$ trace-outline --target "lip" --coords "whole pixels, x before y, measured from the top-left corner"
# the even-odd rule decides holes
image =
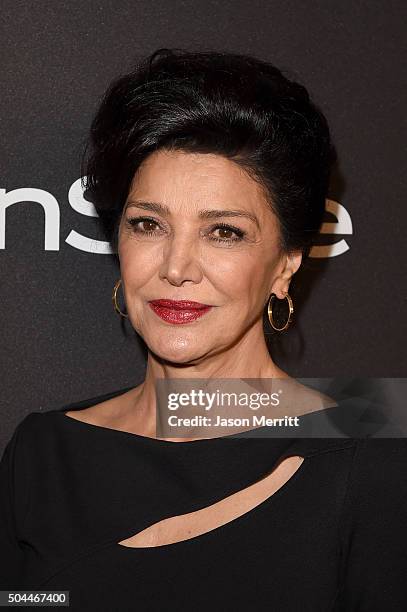
[[[195,321],[206,313],[211,310],[212,306],[193,301],[153,300],[149,302],[149,304],[153,311],[162,319],[167,322],[175,324],[183,324]]]
[[[168,308],[174,310],[183,310],[181,309],[190,310],[201,309],[211,307],[211,305],[201,303],[194,301],[180,300],[158,299],[156,300],[152,300],[149,302],[150,304],[160,306],[164,308]]]

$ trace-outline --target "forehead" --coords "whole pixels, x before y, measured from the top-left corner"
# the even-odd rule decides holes
[[[240,167],[234,162],[229,160],[222,156],[210,153],[206,154],[175,151],[160,150],[151,154],[144,160],[134,177],[128,195],[164,201],[169,205],[172,199],[179,201],[185,199],[197,205],[207,205],[209,200],[214,203],[235,205],[237,203],[244,204],[248,207],[255,207],[259,213],[263,206],[268,209],[266,197],[263,188]]]

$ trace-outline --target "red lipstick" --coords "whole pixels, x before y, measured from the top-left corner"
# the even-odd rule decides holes
[[[164,299],[160,299],[150,301],[149,304],[153,311],[162,319],[169,323],[180,324],[192,322],[202,316],[212,308],[213,306],[193,301],[180,300],[180,301]]]

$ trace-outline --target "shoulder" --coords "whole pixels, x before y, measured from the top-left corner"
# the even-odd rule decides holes
[[[377,482],[380,478],[387,481],[396,479],[407,473],[407,438],[388,438],[366,437],[364,438],[306,438],[298,440],[298,444],[303,447],[308,457],[330,452],[349,450],[352,458],[351,469],[353,480],[366,482],[373,477]]]
[[[28,413],[17,425],[7,443],[4,451],[4,455],[11,454],[25,454],[30,446],[38,443],[43,438],[43,434],[52,427],[52,418],[46,416],[48,413],[37,410]]]
[[[379,495],[405,495],[404,500],[407,504],[407,438],[364,438],[357,441],[352,468],[351,487],[351,492],[354,497],[364,493],[370,498]]]
[[[407,537],[407,440],[403,438],[363,438],[354,440],[355,444],[346,466],[346,492],[344,500],[343,513],[344,525],[352,526],[352,529],[357,526],[358,533],[371,537],[379,529],[387,528],[391,534],[398,524],[403,537]]]
[[[65,413],[67,417],[87,423],[105,427],[114,427],[126,418],[128,410],[134,406],[134,399],[138,392],[138,388],[130,387],[91,398],[77,402],[73,404],[69,404],[58,410],[60,412]]]
[[[407,503],[407,438],[371,438],[299,438],[295,440],[293,446],[300,455],[308,458],[326,455],[327,453],[338,456],[338,461],[346,457],[346,462],[348,474],[348,483],[351,496],[358,497],[367,493],[371,496],[378,493],[390,492],[394,494],[398,491],[405,493]]]
[[[32,471],[35,466],[44,466],[50,462],[50,457],[62,456],[76,439],[79,445],[83,440],[82,436],[77,437],[79,432],[87,433],[89,429],[82,430],[72,426],[74,420],[97,425],[103,425],[107,421],[109,412],[114,412],[110,398],[114,401],[115,397],[124,391],[120,390],[52,408],[44,410],[34,410],[25,415],[17,425],[9,438],[3,453],[3,463],[24,465],[26,470]]]
[[[15,434],[22,432],[21,435],[27,437],[43,432],[48,431],[54,427],[56,423],[62,420],[56,417],[62,417],[66,414],[70,417],[88,423],[102,424],[110,419],[113,414],[118,415],[120,407],[126,406],[134,393],[134,387],[128,387],[117,390],[64,404],[57,407],[42,411],[33,411],[27,414],[21,422],[16,426]]]
[[[8,452],[12,447],[14,450],[22,445],[24,441],[34,437],[37,435],[40,425],[43,422],[42,418],[43,413],[39,411],[34,411],[27,414],[16,426],[6,446],[6,452]]]

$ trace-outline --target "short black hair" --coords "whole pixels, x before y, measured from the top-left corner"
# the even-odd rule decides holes
[[[283,75],[282,71],[270,63],[248,55],[214,51],[191,52],[180,49],[160,48],[138,62],[132,71],[115,79],[108,88],[93,119],[82,162],[83,185],[86,199],[93,202],[101,220],[104,233],[113,248],[117,253],[118,230],[122,213],[135,172],[148,155],[159,149],[180,150],[187,152],[219,154],[237,163],[264,187],[267,199],[280,224],[280,247],[283,252],[302,251],[304,261],[308,256],[323,219],[331,169],[337,157],[325,116],[311,100],[307,88]]]

